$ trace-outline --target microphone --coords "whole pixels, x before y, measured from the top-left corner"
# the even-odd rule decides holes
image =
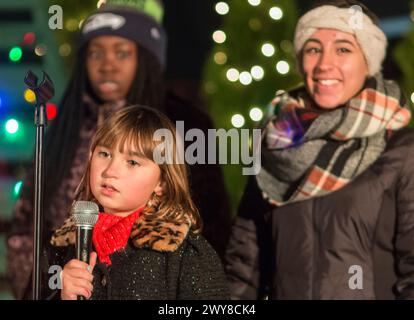
[[[92,248],[92,234],[93,228],[96,223],[98,219],[99,209],[98,205],[96,203],[89,201],[76,201],[72,208],[72,213],[75,221],[76,231],[76,259],[77,259],[86,263],[89,264],[89,258]],[[85,300],[85,297],[79,295],[78,300]]]

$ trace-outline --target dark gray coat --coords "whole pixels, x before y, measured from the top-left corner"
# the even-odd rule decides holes
[[[270,299],[379,299],[414,298],[414,129],[404,129],[394,134],[388,142],[386,150],[367,170],[343,188],[328,195],[276,208],[266,203],[263,199],[254,178],[249,181],[235,221],[226,254],[226,271],[228,275],[232,297],[238,299],[258,299],[266,296]],[[357,281],[356,275],[362,275],[362,281]],[[362,288],[354,288],[356,284],[362,284]]]

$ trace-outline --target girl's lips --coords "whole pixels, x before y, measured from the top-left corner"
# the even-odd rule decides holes
[[[102,185],[101,188],[101,193],[105,195],[110,196],[120,191],[118,191],[118,190],[111,186],[107,185]]]

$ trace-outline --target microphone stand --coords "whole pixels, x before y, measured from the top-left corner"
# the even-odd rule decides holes
[[[44,152],[43,144],[45,127],[47,126],[46,103],[54,94],[54,88],[53,83],[48,75],[43,71],[43,79],[41,83],[37,85],[38,78],[32,71],[28,71],[24,80],[26,85],[35,93],[36,99],[36,104],[34,122],[36,129],[35,162],[34,206],[34,234],[33,267],[33,300],[40,300],[41,296],[41,283],[40,260],[42,249],[43,206],[43,200],[44,156],[43,158]]]

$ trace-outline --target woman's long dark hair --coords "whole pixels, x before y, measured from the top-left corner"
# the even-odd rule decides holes
[[[83,96],[85,93],[100,101],[93,92],[87,76],[86,65],[86,47],[85,45],[78,56],[78,61],[75,65],[75,69],[71,79],[59,106],[57,118],[52,122],[50,127],[47,132],[45,139],[45,153],[47,156],[45,166],[44,212],[47,212],[59,187],[71,168],[74,157],[79,144],[79,134],[84,119],[88,116],[87,109],[83,100]],[[128,105],[134,104],[147,105],[159,110],[163,110],[164,92],[161,67],[154,55],[144,48],[138,46],[138,64],[136,74],[126,99]],[[45,221],[47,227],[47,219]]]

